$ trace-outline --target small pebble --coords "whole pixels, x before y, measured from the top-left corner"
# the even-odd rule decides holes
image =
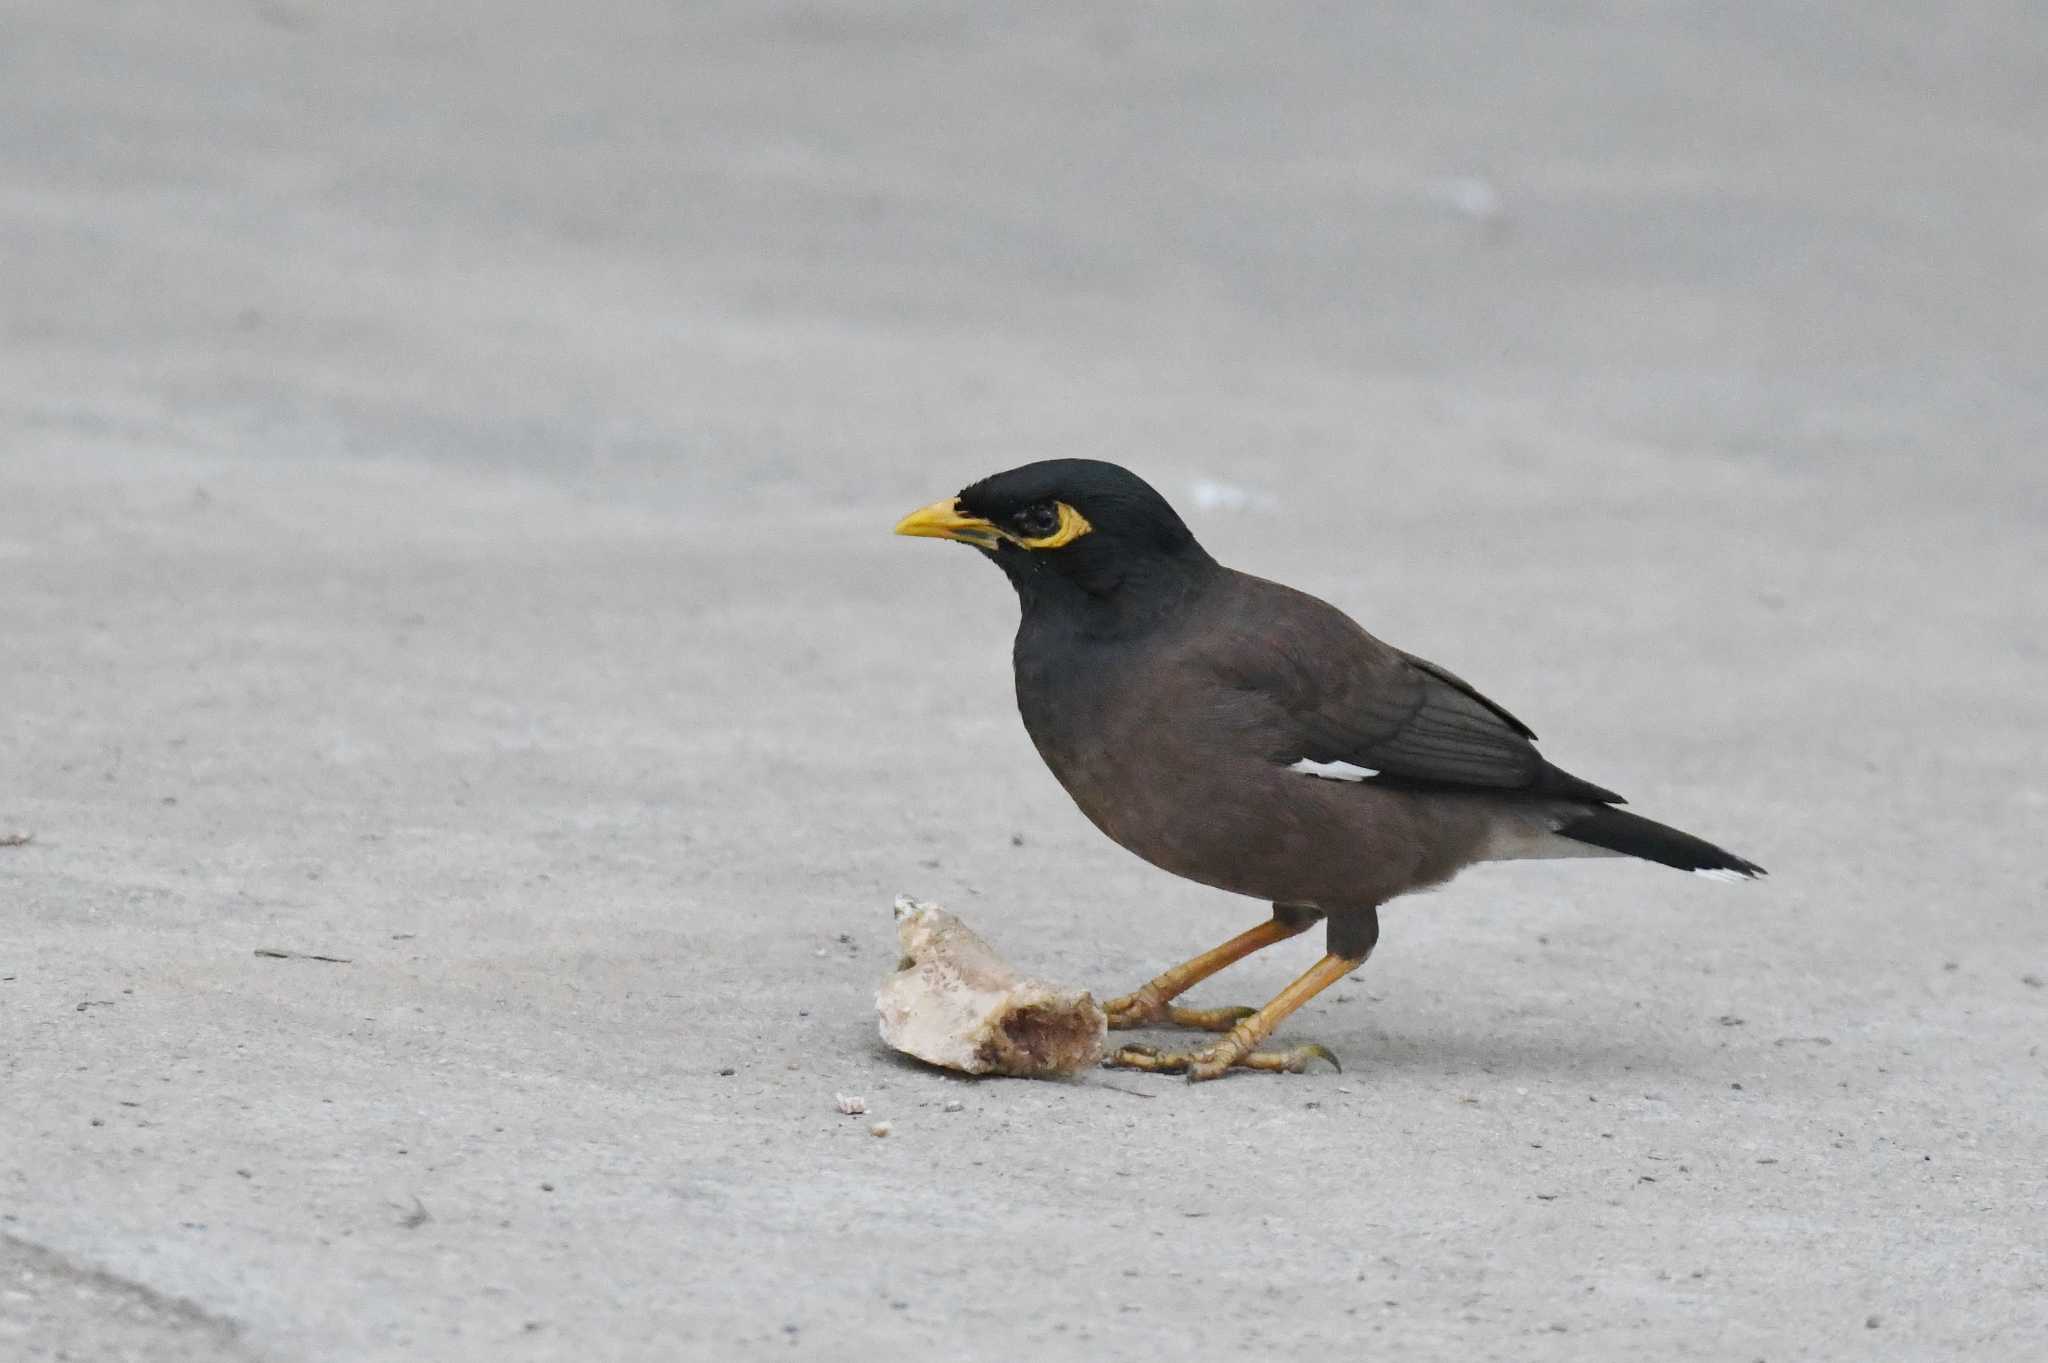
[[[733,1067],[723,1067],[717,1073],[722,1077],[729,1077],[736,1074],[736,1069]]]
[[[864,1098],[857,1095],[835,1094],[835,1101],[837,1109],[842,1115],[860,1115],[866,1112],[867,1106]]]
[[[1881,1318],[1875,1314],[1868,1315],[1864,1323],[1866,1329],[1870,1329],[1874,1330],[1879,1328],[1881,1324]]]
[[[891,1134],[893,1127],[889,1121],[879,1121],[870,1125],[869,1131],[872,1136],[879,1137],[885,1137]]]
[[[963,1110],[964,1104],[959,1099],[947,1099],[943,1105],[944,1112],[958,1112]]]

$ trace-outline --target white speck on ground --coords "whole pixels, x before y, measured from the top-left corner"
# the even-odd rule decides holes
[[[1248,510],[1270,511],[1278,508],[1278,500],[1270,494],[1223,481],[1201,478],[1188,483],[1188,500],[1196,511],[1219,511],[1230,512]]]
[[[1436,190],[1440,198],[1467,218],[1485,224],[1496,224],[1505,217],[1505,205],[1500,193],[1490,181],[1477,177],[1453,177],[1437,183]]]

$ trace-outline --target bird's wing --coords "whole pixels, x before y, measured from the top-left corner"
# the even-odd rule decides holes
[[[1259,623],[1230,633],[1205,659],[1217,678],[1247,701],[1256,727],[1281,763],[1343,764],[1391,785],[1528,793],[1616,804],[1621,797],[1554,768],[1534,747],[1530,729],[1448,670],[1403,652],[1371,636],[1332,606],[1282,588],[1285,598],[1263,602],[1267,609],[1238,617]]]
[[[1534,742],[1538,737],[1532,729],[1495,702],[1483,695],[1461,677],[1444,667],[1402,650],[1395,650],[1413,667],[1418,668],[1459,691],[1488,710],[1521,737]]]

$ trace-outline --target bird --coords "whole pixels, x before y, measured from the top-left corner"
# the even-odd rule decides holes
[[[1300,1073],[1318,1059],[1342,1069],[1326,1046],[1265,1047],[1280,1023],[1318,993],[1363,965],[1379,941],[1379,907],[1398,896],[1441,885],[1475,862],[1582,856],[1630,856],[1719,880],[1748,881],[1766,874],[1760,866],[1697,837],[1622,809],[1623,797],[1550,764],[1529,727],[1451,670],[1384,642],[1320,598],[1218,563],[1154,487],[1117,463],[1063,457],[1033,462],[984,478],[901,519],[896,534],[960,541],[994,563],[1014,586],[1021,610],[1012,653],[1017,708],[1036,751],[1083,814],[1113,841],[1168,873],[1271,904],[1268,919],[1102,1006],[1111,1029],[1175,1026],[1223,1035],[1200,1049],[1167,1052],[1141,1043],[1118,1047],[1104,1064],[1209,1081],[1236,1069]],[[1263,1007],[1192,1008],[1175,1001],[1221,969],[1323,923],[1326,954]]]

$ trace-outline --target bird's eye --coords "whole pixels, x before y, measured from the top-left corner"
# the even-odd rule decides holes
[[[1013,517],[1013,523],[1022,537],[1029,539],[1045,538],[1055,533],[1060,527],[1060,516],[1056,504],[1048,502],[1041,502],[1025,508]]]

